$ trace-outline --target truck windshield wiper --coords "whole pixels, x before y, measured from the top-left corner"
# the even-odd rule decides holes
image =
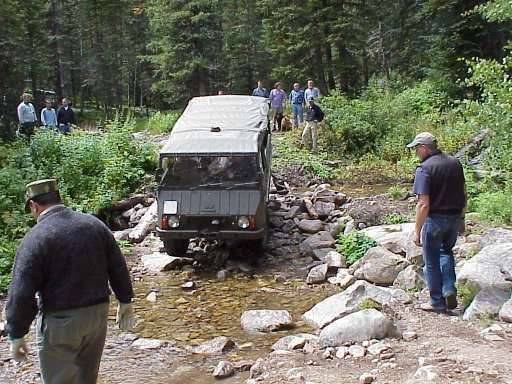
[[[256,185],[260,184],[260,181],[252,181],[250,182],[234,183],[234,184],[226,188],[227,189],[232,189],[238,187],[252,185]]]
[[[221,186],[225,184],[225,183],[220,182],[218,183],[209,183],[201,184],[196,186],[190,187],[190,190],[194,190],[198,188],[209,187],[217,186]]]

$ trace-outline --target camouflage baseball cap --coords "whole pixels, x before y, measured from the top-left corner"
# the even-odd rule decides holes
[[[57,183],[55,179],[44,179],[42,180],[38,180],[30,183],[26,185],[25,198],[26,201],[25,206],[25,212],[29,212],[28,202],[33,198],[40,195],[50,192],[58,192],[58,188]]]
[[[421,144],[427,145],[431,145],[436,144],[437,140],[435,136],[429,132],[422,132],[418,134],[417,134],[413,141],[408,144],[407,147],[410,148],[414,147]]]

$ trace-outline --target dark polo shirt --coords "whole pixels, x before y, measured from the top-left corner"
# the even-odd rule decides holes
[[[465,182],[463,168],[459,161],[453,157],[445,154],[440,151],[436,151],[424,160],[421,163],[416,169],[413,190],[416,195],[429,195],[430,201],[430,205],[429,214],[461,214],[466,203],[465,198]]]

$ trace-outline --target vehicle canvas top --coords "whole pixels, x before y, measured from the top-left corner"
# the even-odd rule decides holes
[[[261,132],[268,128],[267,118],[268,112],[268,104],[265,98],[259,97],[231,95],[211,96],[193,98],[174,126],[168,141],[160,152],[160,155],[171,154],[175,155],[206,154],[239,154],[258,153],[258,140]],[[221,131],[216,131],[217,126]]]

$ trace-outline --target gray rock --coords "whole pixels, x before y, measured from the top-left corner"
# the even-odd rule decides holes
[[[255,363],[251,366],[250,371],[250,379],[255,379],[261,376],[265,371],[264,361],[262,358],[258,358]]]
[[[355,358],[361,358],[365,356],[366,354],[366,349],[363,347],[359,345],[351,345],[348,349],[348,351],[349,355]]]
[[[503,244],[490,245],[483,248],[480,252],[470,259],[465,262],[458,274],[457,278],[458,284],[470,284],[481,288],[492,287],[507,290],[512,288],[512,282],[505,279],[512,273],[512,243],[501,243]]]
[[[241,325],[243,330],[247,331],[268,332],[277,331],[290,328],[294,325],[290,313],[285,310],[250,310],[244,312],[241,317]]]
[[[307,220],[305,219],[300,221],[298,227],[302,232],[311,233],[316,233],[320,231],[324,228],[324,223],[320,220]]]
[[[378,246],[369,249],[365,255],[361,260],[361,266],[355,271],[354,276],[357,278],[361,278],[377,284],[386,285],[391,285],[402,270],[409,265],[408,261],[404,258],[389,251],[382,247]]]
[[[377,342],[377,343],[370,345],[367,350],[370,355],[379,355],[384,352],[388,351],[391,349],[389,345],[383,342]]]
[[[512,299],[511,299],[504,303],[499,312],[499,320],[507,322],[512,323]]]
[[[366,299],[371,299],[382,305],[400,302],[404,303],[408,303],[412,300],[403,290],[376,286],[365,281],[359,280],[342,292],[331,296],[318,303],[314,306],[310,310],[303,314],[302,319],[310,325],[316,328],[322,328],[336,320],[359,310],[359,305]]]
[[[225,281],[229,275],[229,272],[227,270],[223,269],[217,272],[216,277],[219,281]]]
[[[330,233],[333,238],[337,238],[338,235],[342,234],[345,227],[344,223],[343,225],[338,222],[333,222],[335,223],[330,223],[328,227]]]
[[[327,263],[328,268],[336,268],[334,269],[342,268],[346,268],[347,266],[345,257],[339,253],[335,251],[331,251],[326,255],[325,259],[326,265]]]
[[[142,261],[143,265],[148,271],[155,272],[161,272],[170,270],[181,266],[187,264],[191,264],[192,260],[187,258],[177,257],[170,256],[165,253],[156,252],[151,254],[142,256]]]
[[[455,255],[459,258],[468,259],[472,258],[475,254],[476,255],[482,248],[479,242],[467,242],[461,244],[454,247],[453,251]]]
[[[343,234],[346,235],[347,235],[355,231],[356,230],[355,226],[355,222],[353,219],[347,222],[343,231]]]
[[[330,248],[334,247],[335,241],[329,232],[321,231],[309,237],[300,244],[300,250],[301,254],[308,256],[313,256],[313,250],[323,248]]]
[[[342,290],[353,284],[356,280],[356,278],[352,275],[348,273],[348,269],[344,268],[339,268],[337,272],[336,276],[330,277],[328,279],[329,283],[339,285]]]
[[[465,311],[463,317],[464,320],[476,319],[485,316],[490,316],[498,315],[503,304],[510,299],[510,292],[494,288],[484,288],[477,293],[470,305]]]
[[[322,358],[327,359],[332,359],[335,355],[335,348],[331,347],[327,347],[322,354]]]
[[[409,265],[408,267],[399,273],[393,284],[396,287],[406,290],[415,290],[420,291],[426,287],[426,283],[423,277],[422,271],[420,267],[416,265]]]
[[[234,367],[232,363],[228,361],[220,361],[213,372],[213,376],[217,378],[222,378],[232,376],[235,372]]]
[[[309,272],[306,279],[306,283],[309,284],[315,284],[322,283],[326,281],[326,277],[328,270],[328,265],[326,264],[322,264],[312,268]]]
[[[297,205],[293,205],[295,206],[291,206],[289,210],[285,216],[283,217],[286,219],[291,219],[295,217],[299,214],[301,213],[301,207]]]
[[[314,335],[306,334],[299,334],[295,335],[291,335],[283,337],[277,341],[271,346],[271,350],[275,351],[276,350],[287,350],[289,351],[303,348],[307,341],[317,341],[318,337]]]
[[[438,370],[435,366],[430,365],[426,365],[421,367],[416,371],[411,379],[407,381],[407,384],[412,384],[433,383],[441,383],[441,379],[439,375]]]
[[[406,331],[402,333],[402,336],[403,340],[407,341],[411,341],[418,338],[417,333],[413,331]]]
[[[315,260],[319,260],[324,263],[326,262],[326,257],[328,253],[334,250],[333,248],[320,248],[318,249],[313,249],[311,257]]]
[[[316,201],[314,205],[314,207],[320,219],[324,219],[328,217],[330,214],[335,208],[335,204],[332,202]]]
[[[143,350],[159,349],[160,348],[164,345],[164,342],[160,340],[155,339],[143,338],[139,338],[132,343],[132,347],[137,348]]]
[[[128,240],[129,239],[129,235],[132,230],[133,229],[130,228],[126,229],[118,231],[114,231],[113,234],[114,237],[116,241]]]
[[[156,302],[157,300],[157,293],[154,291],[150,292],[146,297],[146,300],[150,302]]]
[[[345,346],[341,346],[336,348],[336,352],[335,354],[336,358],[341,359],[345,358],[349,353],[349,348]]]
[[[480,237],[479,242],[482,248],[486,247],[486,246],[499,244],[506,243],[512,243],[512,230],[501,228],[492,228],[485,231]]]
[[[319,343],[321,347],[334,346],[341,346],[345,343],[350,342],[361,342],[365,340],[376,339],[382,339],[386,337],[397,337],[399,333],[394,323],[380,312],[374,309],[366,309],[346,316],[331,323],[322,330],[319,337]]]
[[[364,372],[359,378],[359,383],[362,384],[371,384],[375,379],[374,375],[368,372]]]
[[[213,355],[217,354],[221,354],[230,350],[235,347],[235,343],[230,339],[224,336],[220,336],[213,339],[198,346],[194,348],[193,353],[198,354]]]

